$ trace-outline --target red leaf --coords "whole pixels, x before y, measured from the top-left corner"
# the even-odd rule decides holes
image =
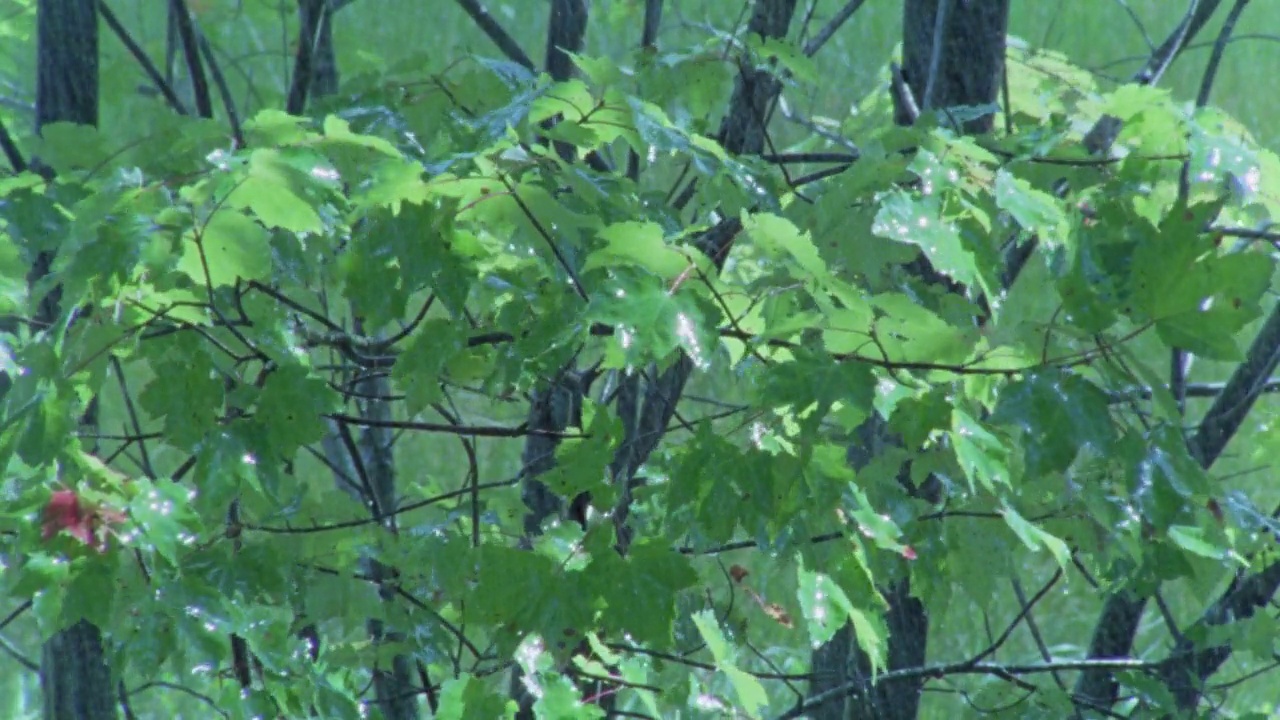
[[[915,549],[908,545],[903,547],[901,551],[902,556],[906,559],[911,560],[917,559],[917,555]]]
[[[128,518],[125,514],[110,507],[86,505],[74,490],[60,490],[54,492],[44,508],[42,530],[42,539],[46,541],[64,531],[83,543],[103,552],[107,549],[106,536],[99,538],[97,531],[102,524],[120,524]]]
[[[44,520],[42,528],[42,539],[47,540],[61,532],[65,531],[86,544],[95,544],[92,517],[85,512],[78,496],[74,491],[62,490],[54,492],[44,510]]]

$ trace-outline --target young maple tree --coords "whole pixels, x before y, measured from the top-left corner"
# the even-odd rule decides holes
[[[423,23],[387,23],[370,2],[299,0],[295,18],[263,3],[165,2],[126,13],[124,0],[37,0],[0,23],[7,37],[36,37],[34,135],[0,114],[0,301],[6,314],[0,458],[6,469],[0,543],[20,709],[54,720],[141,717],[489,718],[720,717],[906,720],[963,717],[1263,717],[1280,700],[1264,680],[1275,654],[1275,492],[1255,470],[1273,456],[1280,312],[1274,301],[1280,159],[1210,99],[1247,2],[1193,2],[1132,76],[1116,83],[1010,33],[1010,1],[906,0],[859,100],[844,76],[873,3],[772,0],[706,4],[705,23],[674,2],[610,3],[432,4]],[[396,65],[398,25],[439,25],[450,12],[471,25]],[[1167,70],[1207,39],[1209,56],[1192,102],[1161,88]],[[259,44],[284,35],[288,70]],[[536,64],[525,50],[545,26],[546,59]]]

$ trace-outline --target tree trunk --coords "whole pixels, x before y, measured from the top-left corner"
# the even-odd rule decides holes
[[[52,122],[68,122],[96,126],[98,122],[98,26],[95,0],[39,0],[37,7],[37,97],[36,108],[37,130]]]
[[[903,76],[919,111],[943,110],[944,123],[948,108],[992,105],[996,102],[1003,75],[1010,0],[907,0],[904,4],[903,33]],[[976,134],[991,131],[995,114],[988,113],[963,123],[963,131]],[[900,102],[896,110],[896,119],[901,125],[913,122]]]
[[[398,503],[394,453],[395,433],[390,427],[371,427],[364,428],[360,442],[360,453],[365,477],[372,490],[375,516],[388,532],[396,532],[395,510]],[[374,685],[376,701],[385,720],[414,720],[420,715],[412,676],[412,664],[408,655],[399,652],[392,659],[389,667],[374,667]],[[368,559],[368,572],[379,582],[379,593],[388,611],[395,607],[394,570],[373,559]],[[404,640],[404,632],[388,626],[382,618],[370,618],[366,624],[374,644]],[[357,391],[368,398],[380,398],[392,395],[387,377],[379,375],[357,382]],[[382,399],[370,399],[360,403],[363,417],[385,422],[392,419],[389,404]]]
[[[895,95],[895,120],[901,125],[913,124],[919,114],[939,110],[943,124],[951,121],[966,133],[983,133],[993,129],[994,112],[957,119],[947,111],[952,108],[994,105],[997,100],[1004,71],[1009,0],[905,0],[904,7],[902,76],[909,94]],[[838,687],[865,680],[870,691],[850,696],[852,700],[834,699],[817,708],[811,716],[817,720],[909,720],[917,716],[924,680],[891,684],[871,684],[869,659],[857,646],[851,628],[847,627],[812,653],[811,667],[816,679],[809,684],[810,698]],[[922,666],[927,658],[928,616],[923,604],[911,595],[909,581],[893,583],[882,592],[890,605],[886,619],[889,632],[887,663],[890,671]],[[858,467],[875,456],[878,446],[897,440],[887,436],[881,422],[871,421],[850,456],[851,463]],[[920,267],[923,278],[937,276],[930,268]]]
[[[304,0],[299,3],[300,33],[300,40],[312,37],[310,93],[314,97],[321,97],[337,93],[339,76],[333,37],[334,0]]]
[[[48,639],[43,648],[40,676],[44,703],[44,719],[49,720],[97,720],[117,717],[116,700],[112,690],[111,674],[105,661],[100,630],[95,625],[83,620]]]
[[[65,122],[96,126],[98,122],[98,26],[95,0],[40,0],[37,5],[37,89],[36,112],[38,134],[48,123]],[[111,674],[105,660],[101,631],[91,623],[82,620],[48,639],[43,647],[40,674],[46,720],[106,720],[118,717],[116,698],[112,689]],[[36,320],[51,324],[59,314],[60,293],[55,290],[41,300],[36,313]],[[43,251],[36,259],[30,275],[33,284],[50,272],[54,255]],[[42,167],[38,161],[33,161],[34,168]]]

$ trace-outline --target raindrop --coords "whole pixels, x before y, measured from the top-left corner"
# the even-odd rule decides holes
[[[704,370],[708,368],[709,364],[701,347],[692,321],[685,313],[680,313],[677,318],[677,335],[683,340],[686,351],[696,368]]]

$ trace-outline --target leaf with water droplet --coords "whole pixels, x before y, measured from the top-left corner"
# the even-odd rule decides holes
[[[966,249],[956,228],[950,220],[942,216],[941,203],[937,196],[913,197],[905,191],[893,191],[882,201],[871,230],[878,236],[893,241],[918,246],[935,270],[963,284],[971,284],[977,273],[973,254]]]
[[[856,606],[841,587],[830,576],[800,567],[797,592],[811,641],[815,644],[828,642],[834,634],[848,622],[853,624],[858,645],[871,661],[873,675],[885,670],[888,633],[878,613],[873,610],[869,612]]]
[[[1247,567],[1249,563],[1234,552],[1225,538],[1220,538],[1218,542],[1214,542],[1208,538],[1205,530],[1200,527],[1184,525],[1173,525],[1168,528],[1167,533],[1169,538],[1176,546],[1193,554],[1216,560],[1224,560],[1229,558],[1240,562],[1242,566]]]
[[[1009,485],[1009,458],[1008,443],[995,435],[969,414],[956,407],[952,414],[951,442],[957,460],[970,483],[971,490],[976,488],[975,482],[989,491],[995,491],[997,485]]]
[[[698,295],[686,292],[670,293],[660,278],[638,269],[616,268],[613,286],[592,297],[587,320],[608,324],[620,329],[611,339],[606,360],[606,367],[617,368],[639,365],[649,361],[665,359],[676,349],[683,349],[697,366],[706,366],[718,346],[718,338],[714,332],[715,324],[713,320],[718,314],[712,306]]]
[[[1065,216],[1059,202],[1049,194],[1033,188],[1027,181],[1003,169],[996,173],[994,194],[997,206],[1006,211],[1026,230],[1043,234],[1049,238],[1054,238],[1052,231],[1065,221]]]
[[[1193,194],[1199,190],[1222,192],[1233,199],[1233,205],[1243,205],[1256,200],[1261,189],[1261,174],[1262,159],[1258,156],[1263,150],[1253,141],[1245,127],[1217,108],[1201,108],[1196,111],[1195,122],[1191,123],[1188,138],[1189,157],[1187,168]]]
[[[1026,473],[1034,476],[1063,471],[1068,467],[1082,448],[1088,447],[1098,453],[1105,453],[1116,440],[1115,427],[1110,415],[1108,396],[1094,384],[1078,376],[1062,371],[1032,372],[1022,379],[1010,383],[1000,394],[997,406],[991,417],[992,423],[1017,426],[1023,432]]]
[[[629,265],[644,268],[668,282],[673,281],[684,273],[692,273],[696,268],[693,253],[684,252],[665,241],[662,227],[654,222],[642,222],[628,221],[613,224],[601,229],[598,234],[605,242],[605,246],[589,253],[583,267],[584,272],[597,268]]]
[[[728,677],[737,695],[738,702],[743,710],[751,717],[758,717],[760,710],[767,706],[768,701],[767,694],[759,680],[737,668],[733,661],[734,652],[724,635],[714,614],[707,609],[694,614],[692,620],[711,653],[718,669]]]
[[[884,293],[868,299],[879,315],[871,327],[875,339],[874,350],[863,350],[864,355],[885,355],[889,361],[951,364],[963,362],[970,357],[978,339],[978,332],[972,327],[958,327],[947,322],[911,297],[901,293]]]
[[[788,256],[796,263],[800,272],[795,269],[789,268],[790,275],[800,280],[811,280],[824,277],[827,272],[826,266],[809,234],[800,230],[788,219],[768,213],[749,214],[743,211],[742,215],[743,229],[757,246],[773,257]]]
[[[1206,224],[1219,214],[1223,201],[1187,206],[1178,203],[1160,224],[1159,232],[1145,236],[1135,251],[1131,283],[1135,307],[1154,321],[1159,336],[1171,345],[1217,360],[1237,360],[1242,356],[1234,335],[1261,314],[1261,299],[1270,287],[1273,263],[1269,257],[1259,253],[1222,254],[1211,236],[1204,232]]]
[[[1071,561],[1071,551],[1063,540],[1051,534],[1024,518],[1008,504],[1004,504],[1000,512],[1006,523],[1026,546],[1033,550],[1038,550],[1043,547],[1053,555],[1060,568],[1065,570]]]
[[[198,518],[190,507],[191,490],[186,485],[167,481],[153,483],[145,478],[135,480],[137,494],[129,505],[129,515],[144,535],[144,543],[170,562],[178,563],[178,554],[183,544],[183,538],[196,524]]]

